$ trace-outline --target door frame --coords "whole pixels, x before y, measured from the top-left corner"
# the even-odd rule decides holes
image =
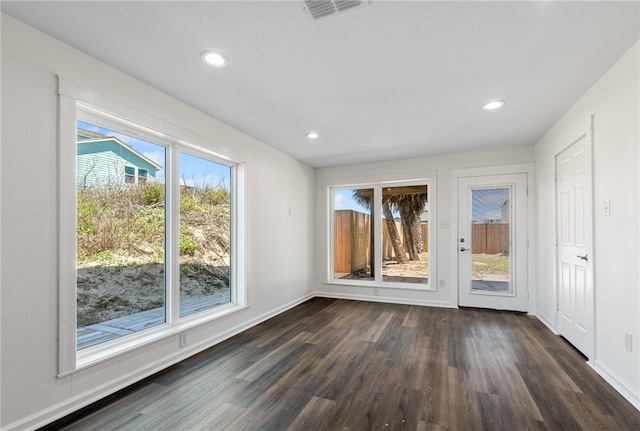
[[[588,186],[592,206],[587,210],[591,212],[590,224],[585,231],[590,237],[587,242],[587,253],[590,258],[589,264],[586,268],[590,283],[591,290],[586,307],[590,314],[587,318],[589,335],[586,352],[581,351],[587,358],[589,363],[594,361],[596,345],[595,322],[596,317],[595,306],[595,300],[596,288],[594,274],[594,264],[593,260],[595,256],[594,249],[595,234],[594,229],[595,225],[594,166],[594,115],[591,115],[589,121],[584,123],[582,129],[575,128],[573,135],[563,135],[570,142],[554,155],[554,201],[555,235],[556,241],[554,261],[554,276],[556,300],[556,309],[554,323],[555,333],[562,336],[560,324],[561,315],[560,310],[561,295],[560,286],[561,269],[559,264],[560,258],[560,249],[558,243],[558,239],[560,235],[558,198],[559,194],[557,163],[558,157],[581,139],[587,139],[587,147],[590,153],[589,180]]]
[[[527,201],[527,230],[528,244],[527,267],[527,284],[529,296],[527,313],[532,315],[535,311],[536,298],[535,279],[535,256],[536,252],[535,241],[535,163],[523,163],[498,166],[458,169],[451,169],[450,192],[451,199],[450,206],[451,221],[440,221],[438,228],[443,229],[450,228],[449,245],[451,266],[450,271],[450,295],[451,304],[457,307],[459,303],[459,288],[458,237],[458,179],[468,177],[527,173],[528,190]],[[446,234],[441,237],[446,238]]]
[[[528,201],[527,197],[528,175],[523,173],[484,176],[462,177],[458,178],[458,217],[457,236],[459,249],[467,249],[458,253],[458,306],[487,308],[499,310],[528,311],[528,256],[527,207]],[[474,190],[497,189],[509,190],[509,210],[510,216],[509,225],[509,292],[485,292],[473,289],[474,278],[472,270],[476,245],[476,239],[473,234],[472,218],[474,205],[472,195]],[[465,243],[460,242],[464,237]]]

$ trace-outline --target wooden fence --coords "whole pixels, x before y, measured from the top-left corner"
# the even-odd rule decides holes
[[[386,222],[382,222],[382,254],[383,260],[389,260],[394,259],[393,247],[391,241],[389,237],[388,230]],[[423,244],[423,248],[424,252],[428,252],[428,222],[422,222],[421,224]],[[396,227],[399,235],[402,239],[403,244],[406,252],[406,238],[404,234],[401,222],[396,221]]]
[[[351,210],[336,210],[334,224],[334,272],[339,273],[351,273],[365,269],[369,264],[370,232],[370,215]],[[509,254],[509,224],[472,224],[472,253],[497,254]],[[393,248],[388,233],[386,223],[382,222],[382,254],[383,260],[389,260],[394,258]],[[421,224],[424,244],[424,251],[428,252],[428,223],[424,222]],[[403,244],[407,245],[400,222],[395,222],[399,234],[403,240]]]
[[[334,272],[339,273],[351,273],[366,268],[368,264],[370,241],[370,232],[369,215],[351,210],[336,210],[334,224]]]
[[[336,210],[334,222],[334,273],[352,273],[366,268],[369,264],[369,256],[371,228],[369,223],[370,215],[351,210]],[[383,260],[389,260],[394,258],[393,249],[388,233],[386,223],[382,222],[382,252]],[[428,251],[428,223],[421,223],[425,253]],[[396,226],[405,246],[406,242],[400,222],[396,222]]]
[[[502,224],[472,224],[472,253],[497,254],[508,254],[509,250],[509,224],[504,223]]]

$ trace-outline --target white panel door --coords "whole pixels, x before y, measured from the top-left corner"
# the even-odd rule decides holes
[[[527,189],[527,173],[484,176],[464,177],[458,179],[458,235],[457,239],[458,261],[458,302],[461,306],[520,311],[528,311],[528,267],[527,208],[528,204]]]
[[[566,149],[556,156],[557,235],[558,279],[559,290],[558,294],[559,332],[580,351],[588,357],[592,355],[593,341],[593,312],[592,255],[591,251],[592,239],[591,156],[591,135],[588,131]]]

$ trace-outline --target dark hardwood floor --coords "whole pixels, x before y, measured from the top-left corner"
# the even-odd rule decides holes
[[[141,382],[71,417],[65,418],[45,428],[71,430],[429,430],[616,430],[640,430],[640,414],[588,366],[582,356],[560,337],[554,335],[535,318],[523,314],[469,309],[448,309],[315,298]]]

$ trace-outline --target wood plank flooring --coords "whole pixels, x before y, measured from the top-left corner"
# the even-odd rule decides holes
[[[110,431],[115,430],[343,430],[553,430],[640,430],[640,412],[618,394],[586,364],[584,358],[560,337],[554,335],[535,318],[521,314],[470,309],[460,310],[315,298],[79,412],[50,425],[46,429]]]

